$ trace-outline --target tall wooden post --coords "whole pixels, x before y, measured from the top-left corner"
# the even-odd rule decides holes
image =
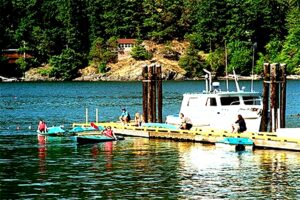
[[[162,83],[161,70],[161,66],[159,65],[156,66],[157,78],[157,93],[158,109],[158,122],[161,123],[162,123]]]
[[[144,122],[148,122],[148,113],[147,109],[148,101],[148,78],[147,74],[148,70],[148,66],[147,65],[143,65],[142,72],[142,78],[143,76],[142,84],[143,92],[142,90],[143,96],[143,114]]]
[[[156,114],[156,88],[157,90],[156,86],[157,76],[156,66],[157,65],[153,64],[150,66],[153,68],[153,72],[152,81],[151,81],[153,89],[152,98],[153,99],[152,102],[153,103],[152,106],[152,116],[153,122],[156,122],[157,121]]]
[[[270,97],[270,103],[271,101],[270,108],[270,112],[271,112],[270,116],[271,121],[270,122],[271,132],[275,132],[277,128],[277,121],[278,115],[277,117],[278,111],[277,113],[278,105],[278,91],[277,78],[278,64],[274,63],[276,64],[271,64],[270,79],[271,88]]]
[[[280,76],[281,82],[280,87],[281,85],[280,98],[280,128],[285,128],[285,123],[286,123],[285,119],[286,109],[286,64],[280,64],[281,78]]]
[[[153,67],[149,66],[148,69],[148,91],[147,104],[148,118],[148,122],[153,122],[153,114],[152,116],[153,112],[153,83],[152,85],[153,77]]]
[[[269,102],[269,90],[270,72],[270,64],[268,63],[264,63],[264,73],[263,90],[263,108],[262,112],[261,125],[260,130],[264,132],[266,132],[268,129],[268,120]]]

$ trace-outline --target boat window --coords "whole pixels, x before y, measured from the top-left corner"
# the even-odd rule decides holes
[[[243,96],[243,100],[245,105],[261,105],[261,102],[259,97],[257,96]]]
[[[198,101],[199,103],[198,98],[192,97],[193,98],[189,98],[189,100],[187,104],[187,106],[193,106],[191,107],[197,106],[198,103]]]
[[[206,104],[206,106],[217,106],[216,98],[208,98]]]
[[[240,105],[239,97],[222,97],[220,98],[221,104],[222,106],[233,105]]]

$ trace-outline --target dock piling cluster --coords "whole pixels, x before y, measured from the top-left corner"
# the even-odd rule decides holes
[[[161,66],[158,64],[154,64],[154,63],[148,66],[146,65],[143,66],[142,74],[143,78],[142,82],[143,92],[143,111],[144,121],[147,122],[157,122],[162,123],[162,83],[161,70]]]
[[[264,71],[263,94],[263,107],[261,125],[261,131],[265,132],[267,131],[272,132],[276,132],[276,129],[281,128],[285,128],[285,123],[286,101],[286,64],[272,63],[274,64],[264,63]]]

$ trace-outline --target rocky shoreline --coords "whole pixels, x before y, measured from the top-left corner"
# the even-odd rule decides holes
[[[80,76],[72,80],[73,81],[85,82],[106,81],[140,81],[143,79],[142,74],[141,72],[136,74],[132,73],[129,73],[124,76],[118,75],[105,74],[97,73],[88,74]],[[34,82],[53,82],[57,81],[58,82],[63,81],[63,80],[35,74],[34,75],[25,73],[25,77],[21,79],[14,78],[9,80],[17,81]],[[170,71],[166,70],[166,71],[162,73],[162,79],[165,80],[172,80],[176,81],[185,80],[205,80],[204,76],[200,77],[188,78],[186,77],[182,74],[174,71]],[[262,80],[263,78],[264,77],[257,75],[252,76],[238,76],[238,80]],[[289,80],[300,80],[300,75],[291,75],[287,76],[288,81]],[[233,74],[227,77],[229,78],[223,77],[218,77],[217,80],[234,80]]]

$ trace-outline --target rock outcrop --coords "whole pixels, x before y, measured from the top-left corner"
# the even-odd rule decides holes
[[[175,41],[171,42],[168,46],[161,44],[156,44],[150,41],[145,41],[143,44],[147,50],[153,53],[153,57],[151,61],[138,61],[132,58],[123,59],[116,63],[112,63],[107,66],[109,70],[105,73],[100,73],[97,67],[92,65],[80,70],[79,71],[80,76],[73,80],[76,81],[134,81],[142,79],[142,65],[149,65],[152,63],[156,63],[162,66],[162,78],[165,80],[181,80],[185,79],[186,71],[178,66],[178,60],[174,60],[173,58],[183,54],[188,45],[188,42],[181,42]],[[59,81],[41,74],[44,74],[40,71],[46,71],[48,66],[43,66],[43,67],[31,69],[25,73],[25,81]],[[174,55],[166,54],[171,50]]]

